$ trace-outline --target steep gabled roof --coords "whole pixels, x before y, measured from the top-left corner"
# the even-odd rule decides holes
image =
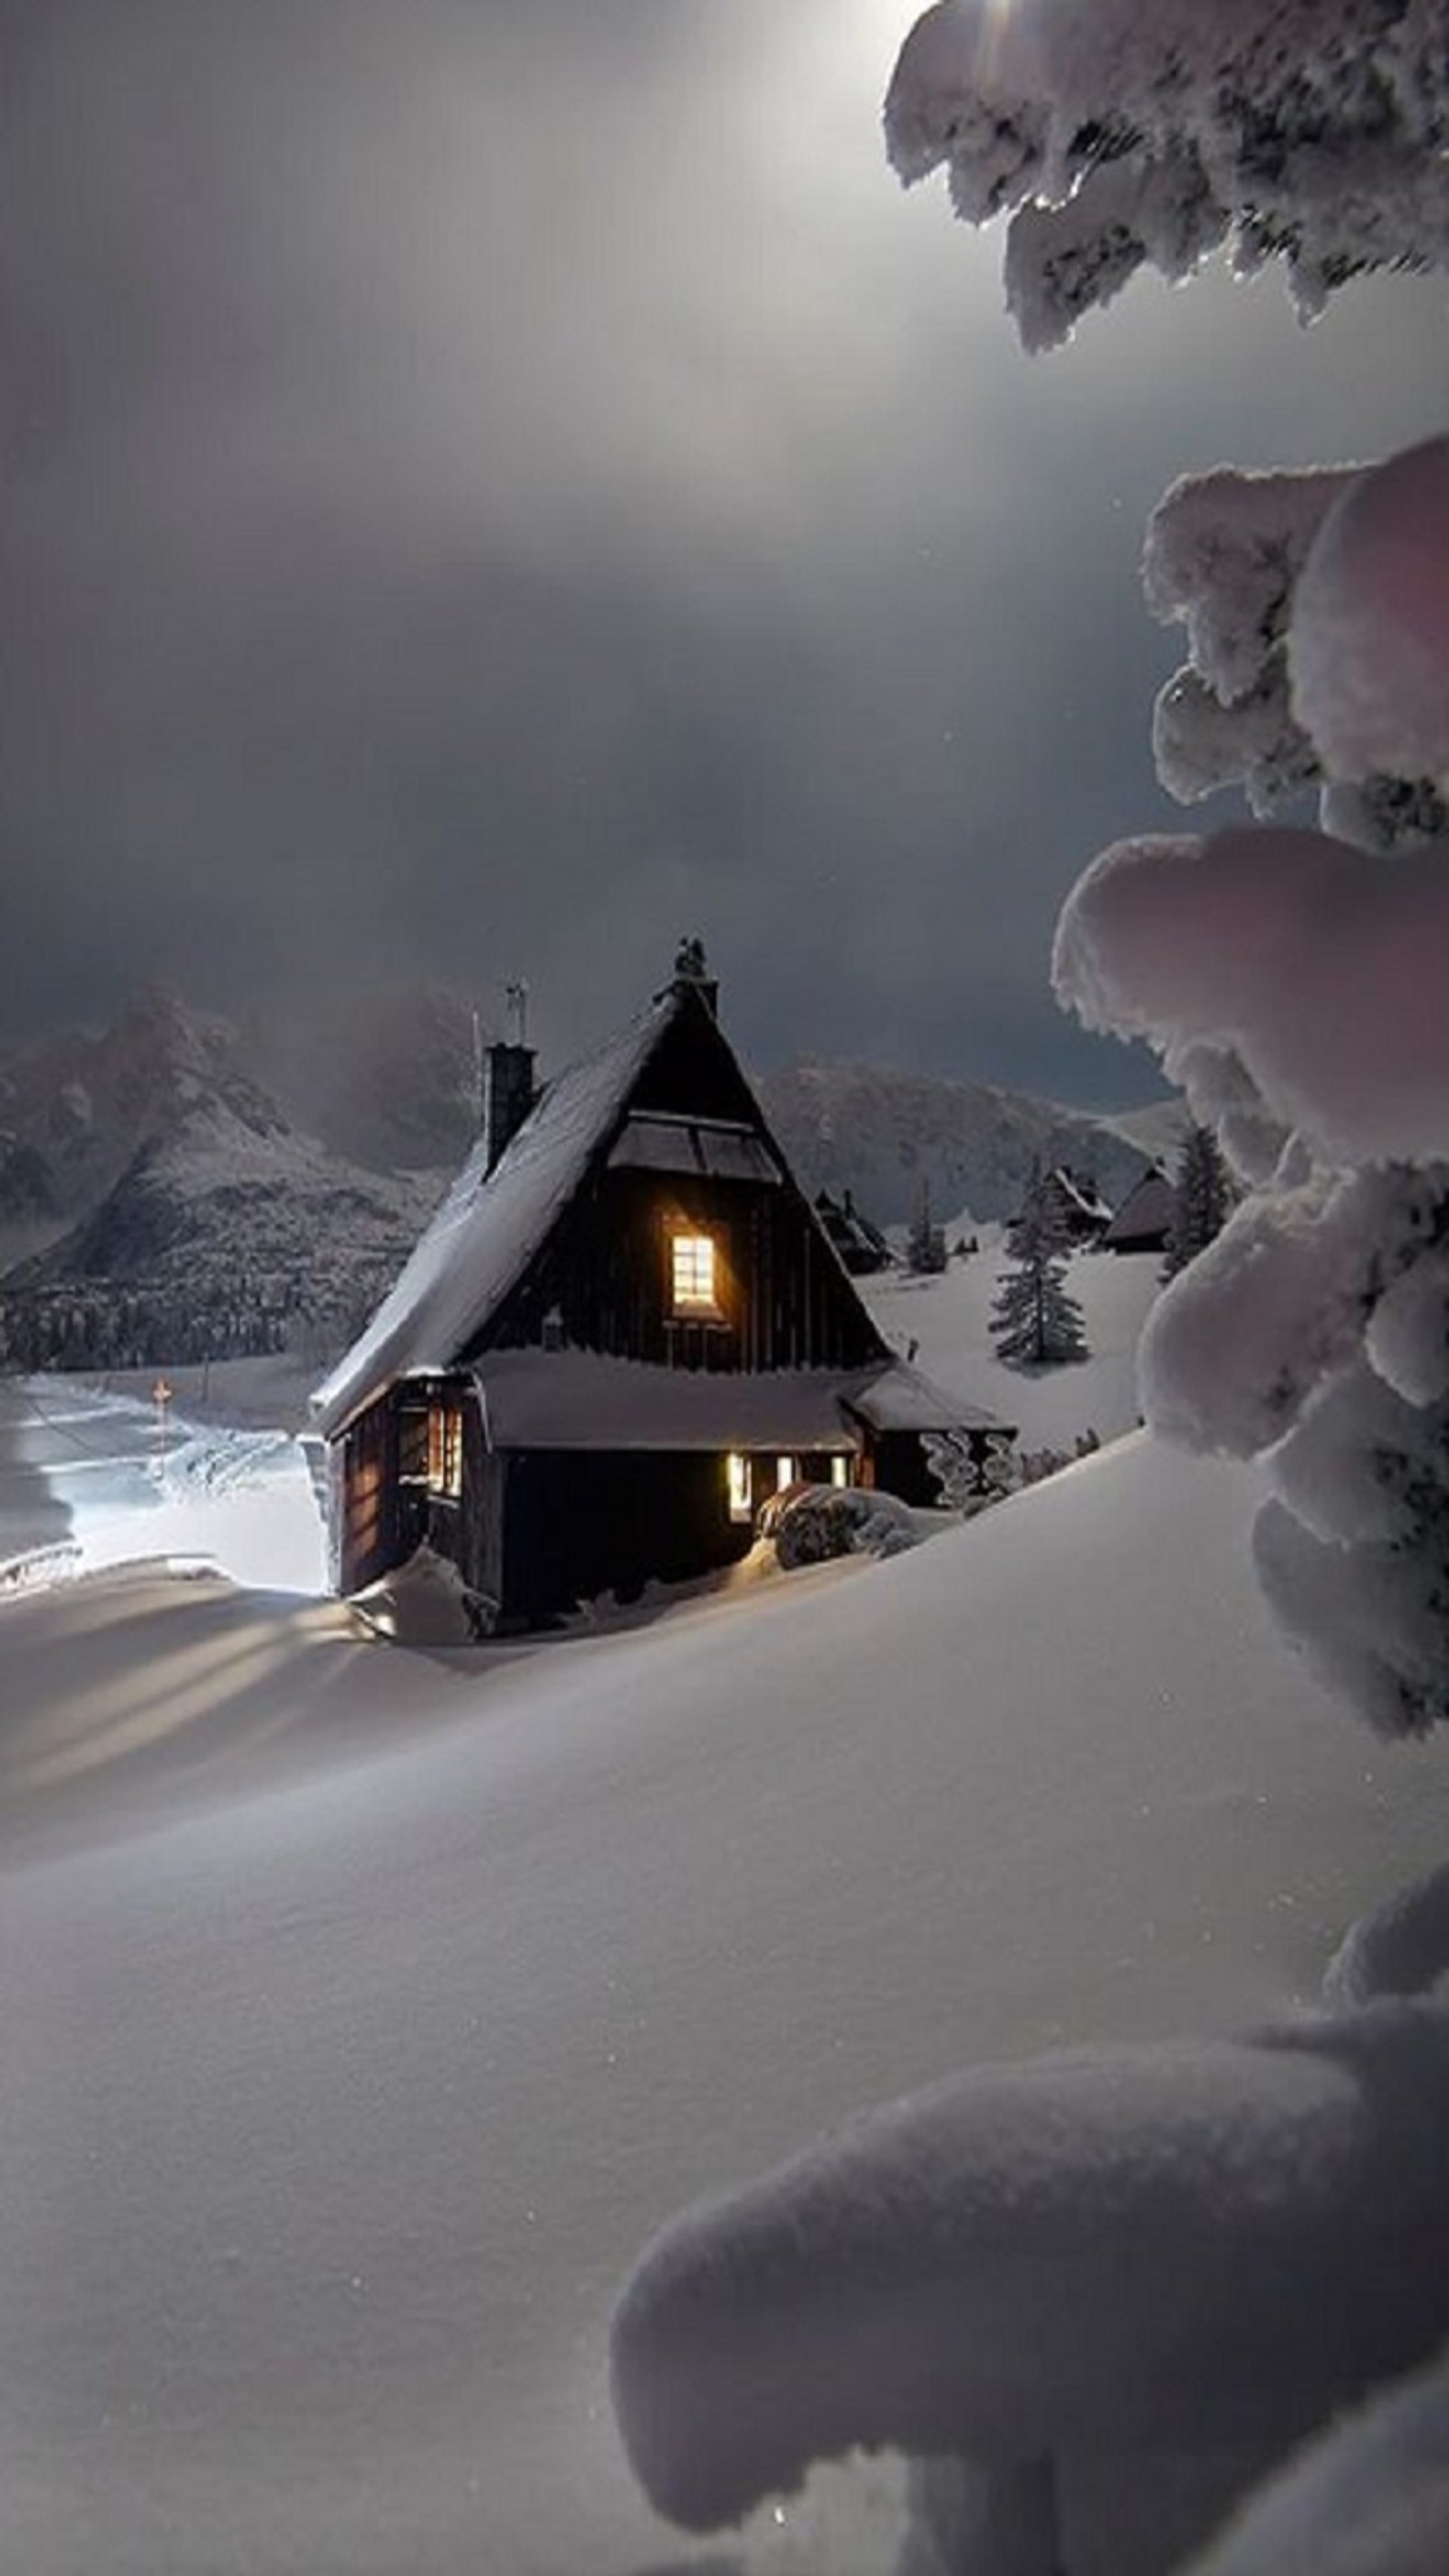
[[[608,1140],[649,1057],[682,1009],[701,1007],[690,994],[673,985],[605,1044],[561,1073],[544,1091],[491,1173],[481,1142],[451,1188],[373,1319],[311,1400],[319,1429],[333,1437],[361,1409],[409,1372],[445,1368],[482,1331],[538,1252],[595,1154]]]

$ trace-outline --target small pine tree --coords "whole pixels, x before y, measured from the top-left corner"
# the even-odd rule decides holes
[[[1173,1188],[1173,1201],[1162,1274],[1164,1281],[1177,1275],[1221,1230],[1238,1196],[1213,1131],[1196,1123],[1190,1127],[1181,1150]]]
[[[1044,1188],[1039,1169],[1034,1172],[1021,1208],[1007,1229],[1006,1250],[1013,1267],[1001,1274],[991,1314],[991,1334],[998,1356],[1011,1366],[1052,1367],[1083,1360],[1088,1356],[1082,1310],[1065,1285],[1068,1251],[1064,1217],[1052,1194]]]
[[[914,1275],[934,1275],[943,1272],[948,1264],[944,1228],[933,1222],[928,1181],[922,1178],[917,1203],[907,1240],[906,1267]]]

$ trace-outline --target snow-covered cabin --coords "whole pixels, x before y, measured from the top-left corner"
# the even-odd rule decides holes
[[[1100,1238],[1104,1248],[1120,1254],[1162,1252],[1166,1247],[1174,1209],[1173,1184],[1159,1165],[1152,1165],[1134,1184]]]
[[[717,1020],[715,990],[691,941],[666,988],[621,1031],[534,1095],[532,1051],[517,1043],[490,1048],[481,1141],[376,1315],[313,1400],[329,1448],[333,1582],[345,1593],[363,1589],[427,1544],[454,1565],[492,1624],[535,1625],[609,1590],[627,1598],[652,1577],[680,1581],[729,1562],[749,1547],[757,1506],[780,1485],[801,1479],[882,1485],[909,1500],[937,1500],[922,1446],[926,1432],[963,1431],[984,1457],[1007,1426],[941,1393],[892,1355],[789,1169]]]

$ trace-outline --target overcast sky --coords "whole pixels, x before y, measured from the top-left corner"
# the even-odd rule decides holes
[[[1140,608],[1135,571],[1145,513],[1177,470],[1371,455],[1442,425],[1449,385],[1443,285],[1373,281],[1303,333],[1277,284],[1139,285],[1054,359],[1023,359],[1002,310],[999,239],[954,225],[938,187],[903,196],[884,163],[878,110],[912,0],[29,0],[1,0],[0,261],[4,308],[0,1038],[107,1013],[148,974],[222,1009],[423,974],[496,1009],[506,977],[528,979],[535,1032],[553,1061],[623,1016],[664,976],[680,933],[701,932],[724,979],[727,1025],[755,1063],[851,1054],[1103,1104],[1152,1088],[1146,1059],[1072,1031],[1045,990],[1055,909],[1103,841],[1181,822],[1151,778],[1150,697],[1180,656]]]

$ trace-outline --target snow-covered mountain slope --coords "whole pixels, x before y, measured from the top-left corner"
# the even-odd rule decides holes
[[[226,1023],[192,1012],[164,988],[144,989],[100,1035],[68,1031],[0,1059],[0,1175],[21,1158],[53,1208],[71,1217],[98,1204],[145,1142],[164,1133],[196,1103],[212,1096],[228,1098],[243,1116],[256,1113],[257,1093],[235,1064],[233,1034]]]
[[[436,1185],[415,1176],[383,1176],[340,1163],[313,1140],[293,1134],[261,1092],[232,1078],[224,1088],[204,1090],[137,1152],[100,1204],[58,1243],[9,1272],[0,1296],[0,1352],[11,1367],[128,1365],[137,1360],[173,1362],[272,1348],[305,1330],[320,1360],[355,1330],[400,1267],[431,1207]]]
[[[283,1105],[291,1123],[318,1137],[335,1155],[374,1170],[452,1173],[464,1161],[479,1131],[479,1050],[498,1032],[478,1021],[466,999],[442,986],[403,984],[361,992],[345,987],[317,995],[307,1011],[274,1015],[262,1004],[244,1025],[238,1038],[239,1058]]]
[[[905,1221],[915,1212],[923,1180],[938,1219],[967,1208],[978,1223],[1008,1216],[1017,1208],[1034,1160],[1048,1168],[1060,1162],[1091,1175],[1114,1205],[1152,1159],[1113,1122],[983,1084],[949,1081],[848,1062],[808,1061],[761,1077],[757,1086],[767,1116],[803,1185],[837,1194],[847,1186],[877,1224]]]
[[[464,998],[441,987],[399,987],[368,994],[321,994],[306,1012],[272,1013],[261,1004],[239,1031],[156,988],[141,994],[100,1037],[70,1033],[0,1058],[0,1220],[7,1148],[38,1158],[24,1186],[33,1189],[38,1170],[55,1207],[72,1216],[98,1203],[140,1146],[207,1090],[260,1089],[293,1127],[315,1136],[342,1158],[376,1170],[450,1171],[462,1160],[476,1131],[477,1047],[491,1036]],[[923,1176],[941,1214],[968,1206],[980,1221],[1010,1212],[1034,1157],[1086,1166],[1117,1196],[1173,1132],[1174,1108],[1100,1119],[997,1088],[851,1064],[812,1061],[758,1078],[760,1093],[783,1144],[809,1187],[850,1188],[881,1223],[908,1218]]]
[[[644,2239],[698,2194],[759,2171],[848,2112],[968,2065],[1075,2041],[1223,2031],[1313,2001],[1326,1958],[1352,1917],[1442,1856],[1449,1813],[1445,1748],[1381,1749],[1320,1699],[1275,1642],[1246,1564],[1244,1471],[1180,1460],[1138,1437],[901,1560],[818,1570],[627,1633],[531,1649],[415,1657],[359,1640],[343,1610],[140,1576],[76,1586],[0,1612],[0,1935],[7,1964],[6,2295],[0,2311],[0,2468],[10,2555],[33,2576],[176,2576],[246,2566],[257,2576],[567,2576],[880,2574],[892,2561],[893,2479],[880,2465],[834,2474],[730,2541],[692,2544],[655,2522],[622,2461],[604,2378],[609,2311]]]

